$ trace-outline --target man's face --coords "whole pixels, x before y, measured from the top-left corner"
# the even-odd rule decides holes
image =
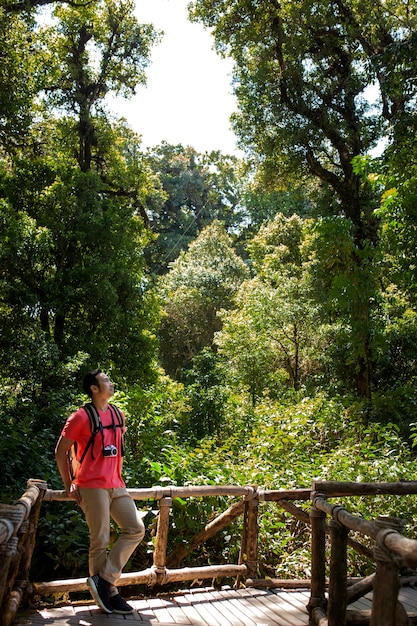
[[[100,396],[109,398],[113,396],[114,392],[114,386],[107,375],[103,372],[102,372],[96,376],[97,384]]]

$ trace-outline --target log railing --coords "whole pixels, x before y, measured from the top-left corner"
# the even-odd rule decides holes
[[[198,579],[210,579],[231,577],[245,581],[247,586],[278,587],[312,587],[308,607],[311,626],[342,626],[347,623],[347,605],[374,588],[374,600],[370,626],[394,626],[402,609],[397,603],[400,563],[414,569],[417,565],[417,542],[401,536],[401,522],[393,518],[385,517],[370,521],[353,516],[343,507],[329,503],[327,498],[361,495],[392,494],[400,495],[417,494],[417,482],[383,483],[350,483],[314,482],[312,489],[264,490],[249,486],[175,486],[128,490],[136,501],[153,500],[157,502],[159,511],[152,566],[139,572],[123,573],[118,585],[132,585],[145,584],[149,587]],[[86,578],[45,582],[29,582],[30,563],[35,541],[36,527],[42,502],[70,501],[65,492],[50,490],[44,482],[31,480],[25,493],[15,505],[0,505],[0,552],[3,557],[0,569],[0,626],[10,626],[21,602],[33,594],[43,595],[87,590]],[[312,573],[311,580],[294,581],[256,578],[258,569],[258,515],[262,514],[261,502],[274,502],[311,528]],[[236,500],[192,538],[187,546],[180,546],[167,555],[170,509],[175,498],[230,496]],[[189,553],[228,525],[239,516],[243,516],[242,532],[238,562],[230,564],[190,567],[180,567],[181,562]],[[346,555],[348,545],[376,561],[376,574],[351,585],[347,575]],[[349,530],[354,530],[376,542],[376,548],[372,549],[349,537]],[[326,534],[331,538],[330,572],[327,577]],[[293,503],[297,501],[312,502],[310,515],[302,508]],[[358,617],[361,624],[365,622],[362,615]],[[326,515],[332,519],[326,524]]]
[[[148,489],[128,489],[135,501],[157,500],[159,511],[152,566],[140,572],[123,574],[118,585],[146,584],[152,586],[198,579],[254,576],[257,569],[257,514],[259,495],[257,488],[232,486],[158,487]],[[9,626],[14,618],[21,602],[34,594],[42,595],[87,590],[86,578],[45,582],[29,582],[30,564],[35,542],[36,529],[41,502],[70,500],[65,492],[50,490],[44,482],[31,480],[24,495],[13,505],[0,505],[0,552],[3,557],[0,569],[0,626]],[[205,497],[209,496],[228,496],[241,498],[216,518],[208,523],[203,530],[194,537],[186,548],[175,549],[167,558],[167,552],[170,509],[174,498]],[[225,527],[240,515],[245,515],[245,524],[238,563],[234,564],[179,568],[178,564],[189,552]],[[309,498],[310,490],[304,490],[304,500]]]
[[[417,541],[402,536],[403,520],[388,516],[381,516],[371,521],[351,514],[343,506],[328,503],[328,497],[342,497],[356,495],[372,495],[381,494],[402,495],[417,494],[417,481],[393,483],[353,483],[313,482],[311,518],[311,594],[308,606],[311,626],[344,626],[348,623],[370,623],[370,626],[394,626],[410,624],[406,611],[398,600],[401,567],[416,571],[417,566]],[[348,587],[347,570],[347,548],[349,531],[354,531],[374,541],[373,555],[376,565],[376,573]],[[368,615],[361,611],[347,611],[348,605],[373,589],[372,613]],[[331,546],[329,566],[328,596],[326,597],[326,576],[327,564],[325,535],[327,530],[330,534]],[[330,523],[326,525],[326,515],[330,516]]]
[[[256,571],[257,521],[256,515],[248,515],[247,529],[244,535],[245,544],[241,553],[246,555],[256,553],[251,562],[248,558],[241,558],[238,564],[217,565],[187,568],[177,568],[178,563],[190,552],[246,511],[257,509],[258,491],[251,487],[225,486],[157,487],[144,489],[127,489],[133,498],[138,501],[157,500],[159,510],[157,530],[153,554],[153,566],[139,572],[122,574],[118,584],[122,586],[144,584],[152,586],[197,579],[245,576]],[[243,498],[238,502],[233,504],[192,539],[187,547],[174,550],[167,558],[169,519],[173,498],[207,497],[211,496],[237,496]],[[41,594],[69,591],[79,591],[87,589],[86,578],[40,583],[34,583],[35,592]],[[65,492],[46,490],[43,501],[69,500]]]
[[[0,623],[8,626],[13,619],[23,598],[32,592],[29,581],[29,573],[32,556],[35,544],[36,530],[43,495],[47,487],[43,481],[35,480],[29,480],[27,489],[20,499],[13,505],[0,504]]]

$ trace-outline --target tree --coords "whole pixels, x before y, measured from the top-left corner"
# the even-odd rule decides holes
[[[113,363],[119,371],[130,370],[133,377],[146,372],[149,362],[152,337],[149,333],[153,326],[152,301],[145,296],[143,273],[143,248],[148,239],[142,220],[129,199],[103,194],[102,178],[95,172],[83,173],[60,151],[57,144],[44,136],[45,154],[15,163],[13,173],[2,177],[2,193],[7,200],[1,208],[1,228],[2,300],[4,311],[2,325],[9,324],[12,331],[8,336],[11,340],[28,331],[29,326],[44,336],[45,340],[57,346],[61,358],[70,357],[81,350],[89,354],[92,362]],[[138,194],[141,185],[147,190],[146,175],[136,181]],[[115,134],[115,144],[119,143],[119,167],[122,154],[121,137]],[[109,176],[116,176],[115,167],[109,167]],[[132,148],[132,135],[125,138]],[[8,343],[3,342],[2,349],[7,351]]]
[[[189,367],[193,358],[204,348],[211,345],[215,331],[221,326],[217,313],[220,309],[231,307],[236,293],[242,280],[248,275],[248,268],[235,252],[230,238],[226,233],[224,228],[219,222],[215,221],[204,229],[198,238],[190,244],[188,251],[182,252],[169,271],[160,281],[160,290],[164,315],[162,321],[160,333],[161,343],[161,361],[167,372],[176,377],[181,376],[181,368]]]
[[[381,347],[380,298],[377,288],[377,282],[381,272],[381,247],[368,246],[358,251],[355,241],[355,234],[352,222],[341,216],[326,216],[311,222],[304,244],[304,253],[308,261],[308,270],[311,296],[321,312],[323,338],[328,337],[326,348],[318,358],[326,368],[333,372],[333,376],[345,390],[354,391],[358,383],[358,361],[364,358],[366,347],[370,360],[367,364],[367,372],[373,375],[374,362]],[[373,307],[368,306],[368,302],[375,302]],[[372,272],[369,267],[372,262]],[[330,374],[327,379],[332,380]],[[357,263],[358,256],[361,262]]]
[[[54,19],[46,26],[37,24],[29,1],[24,11],[0,12],[1,63],[0,68],[0,354],[2,457],[8,469],[3,478],[8,487],[38,471],[47,479],[54,476],[54,464],[45,450],[53,450],[63,422],[79,398],[80,372],[97,365],[110,371],[115,381],[125,387],[131,382],[145,386],[156,378],[156,329],[159,311],[145,277],[143,251],[151,236],[146,226],[146,198],[153,193],[154,181],[141,152],[140,139],[122,122],[112,120],[105,107],[105,95],[112,90],[126,95],[133,92],[137,82],[143,81],[151,44],[156,40],[152,26],[140,27],[134,17],[132,3],[98,2],[55,8]]]
[[[39,106],[24,144],[1,161],[0,184],[3,201],[1,205],[2,325],[5,339],[0,349],[22,356],[12,361],[17,380],[25,369],[24,355],[15,349],[24,334],[35,344],[47,346],[57,359],[72,359],[79,351],[89,355],[91,362],[109,366],[137,380],[148,377],[153,357],[153,331],[158,309],[145,292],[143,248],[147,242],[145,201],[154,186],[140,151],[140,139],[122,123],[112,123],[105,111],[104,97],[111,90],[124,94],[133,93],[136,83],[144,80],[144,72],[155,35],[152,26],[140,27],[134,17],[132,3],[102,2],[93,5],[55,8],[56,22],[34,31],[33,51],[36,56],[36,86],[44,92],[44,106]],[[10,16],[11,24],[19,18]]]
[[[235,308],[227,312],[222,312],[223,329],[215,335],[215,342],[225,363],[225,379],[248,390],[254,406],[266,390],[273,396],[285,386],[298,390],[310,373],[311,363],[311,349],[318,336],[320,317],[312,298],[309,276],[309,264],[304,262],[302,251],[307,230],[304,221],[298,216],[287,217],[278,213],[274,220],[264,225],[248,245],[250,256],[256,276],[243,282],[235,299]]]
[[[129,0],[118,2],[111,0],[101,0],[100,2],[74,7],[58,6],[53,13],[58,20],[58,26],[44,26],[40,38],[44,46],[44,64],[41,68],[43,88],[49,105],[66,111],[75,118],[75,129],[79,144],[73,147],[81,171],[88,172],[93,165],[100,166],[100,135],[98,131],[104,110],[104,98],[110,92],[127,96],[134,94],[137,85],[145,82],[145,70],[149,62],[150,49],[157,37],[152,25],[139,25],[134,15],[134,4]]]
[[[268,301],[267,291],[264,285],[256,278],[243,284],[236,297],[236,307],[230,311],[221,311],[222,328],[215,336],[215,346],[218,351],[220,366],[223,370],[224,382],[230,389],[249,394],[250,400],[253,407],[257,404],[266,390],[274,395],[285,382],[286,376],[282,362],[279,358],[279,352],[271,334],[265,327],[261,327],[264,314],[270,315],[276,302],[270,301],[271,307],[265,306]]]
[[[56,3],[55,0],[26,0],[14,2],[13,0],[2,0],[1,4],[3,9],[6,14],[13,14],[27,12],[37,8],[38,7]],[[76,6],[82,4],[81,2],[72,2],[72,0],[63,0],[62,4],[74,5]]]
[[[32,44],[33,36],[33,21],[27,15],[10,16],[5,14],[4,9],[0,7],[0,46],[1,52],[0,75],[0,145],[5,152],[10,152],[24,144],[26,133],[31,123],[33,102],[36,91],[35,78],[35,63]]]
[[[151,229],[157,234],[157,239],[147,252],[147,258],[151,270],[158,274],[164,273],[169,265],[202,231],[208,224],[217,219],[224,223],[227,231],[232,230],[241,222],[241,183],[239,177],[240,164],[236,157],[223,155],[218,152],[199,154],[192,147],[174,146],[164,143],[149,151],[148,161],[151,169],[159,179],[165,199],[161,202],[160,196],[148,199]]]
[[[372,258],[368,255],[364,266],[363,251],[375,247],[378,237],[378,224],[373,212],[376,207],[376,199],[354,170],[352,160],[372,149],[393,121],[414,105],[415,86],[409,81],[413,66],[409,43],[416,26],[416,17],[409,9],[409,2],[355,2],[351,0],[302,1],[274,0],[259,2],[197,0],[191,4],[191,15],[213,29],[219,51],[233,57],[236,62],[235,87],[240,109],[233,122],[242,142],[262,160],[262,167],[273,175],[284,171],[307,173],[318,178],[324,187],[333,191],[333,197],[327,196],[326,213],[341,214],[352,223],[355,247],[351,263],[358,267],[362,279],[355,286],[351,317],[352,333],[357,333],[370,318],[371,300],[362,299],[363,284],[372,280]],[[369,325],[361,343],[356,342],[357,389],[360,395],[369,396],[371,392],[371,329]],[[377,84],[380,100],[372,105],[368,98],[369,87]]]
[[[273,220],[277,213],[281,213],[288,216],[295,214],[305,217],[311,216],[314,204],[306,189],[306,182],[302,181],[298,184],[288,186],[284,184],[277,186],[266,184],[266,181],[248,181],[244,193],[244,201],[245,210],[250,221],[248,228],[251,232],[253,237],[262,224]],[[312,188],[312,192],[317,191]]]

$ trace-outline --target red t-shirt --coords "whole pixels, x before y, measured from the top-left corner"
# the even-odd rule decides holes
[[[105,427],[119,424],[114,409],[109,408],[105,411],[98,411],[103,426],[104,446],[115,445],[119,453],[115,456],[103,457],[103,441],[100,429],[96,434],[93,443],[89,448],[81,464],[78,469],[76,478],[74,482],[80,487],[95,488],[116,488],[126,486],[121,476],[121,455],[122,433],[126,429],[118,426],[109,428]],[[91,428],[90,421],[85,409],[82,407],[69,417],[62,431],[62,436],[77,442],[77,460],[80,460],[86,446],[91,436]]]

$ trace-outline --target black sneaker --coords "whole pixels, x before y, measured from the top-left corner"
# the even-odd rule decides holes
[[[111,604],[109,595],[110,593],[110,583],[102,578],[97,574],[87,579],[87,583],[93,598],[101,609],[107,613],[113,613],[113,609]]]
[[[113,612],[117,614],[129,614],[133,612],[134,608],[129,605],[121,596],[122,595],[118,594],[110,597],[110,603],[113,609]]]

